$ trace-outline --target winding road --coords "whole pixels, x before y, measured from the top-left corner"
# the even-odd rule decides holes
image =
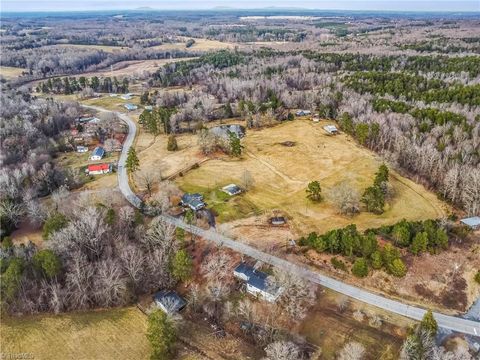
[[[166,215],[159,215],[164,221],[210,241],[220,246],[224,246],[252,258],[269,264],[289,273],[293,273],[312,282],[328,288],[357,300],[382,309],[416,320],[421,320],[427,310],[397,301],[345,283],[311,270],[307,266],[295,264],[286,260],[269,254],[224,236],[213,230],[206,230],[186,223],[179,219]],[[127,172],[125,165],[128,150],[133,143],[136,133],[136,125],[127,114],[115,112],[117,116],[128,125],[129,129],[118,164],[118,182],[120,190],[127,200],[134,206],[139,208],[142,202],[131,189],[129,185]],[[480,337],[480,322],[434,312],[434,316],[440,327],[461,333]],[[98,107],[89,107],[101,111],[109,111]]]

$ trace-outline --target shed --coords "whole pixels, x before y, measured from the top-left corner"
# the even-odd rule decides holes
[[[137,105],[131,104],[132,103],[128,103],[123,106],[129,111],[136,110],[138,108]]]
[[[287,222],[286,221],[285,217],[281,216],[275,216],[277,217],[272,217],[270,220],[271,224],[276,226],[283,225]]]
[[[153,110],[153,106],[149,105],[148,105],[144,107],[146,109],[144,110],[151,111]]]
[[[80,153],[84,153],[88,152],[88,147],[84,146],[77,146],[76,149],[77,152]]]
[[[336,126],[334,125],[327,125],[323,127],[324,130],[331,135],[334,135],[338,134],[338,130]]]
[[[303,116],[310,115],[311,113],[311,111],[309,110],[299,110],[296,112],[296,116]]]
[[[480,229],[480,218],[479,216],[475,216],[473,217],[465,218],[460,220],[460,222],[472,229],[475,230],[476,230]]]
[[[223,187],[222,190],[224,192],[231,196],[237,195],[241,193],[242,191],[242,189],[236,185],[234,184],[230,184],[228,185]]]
[[[187,301],[176,292],[174,291],[163,290],[158,292],[154,295],[154,300],[156,305],[166,313],[170,314],[178,312],[182,310],[187,305]]]
[[[93,151],[91,156],[90,159],[93,160],[101,160],[103,157],[105,153],[103,147],[96,147]]]
[[[126,100],[130,100],[133,96],[133,94],[131,93],[126,93],[128,94],[124,94],[120,96],[122,99]]]

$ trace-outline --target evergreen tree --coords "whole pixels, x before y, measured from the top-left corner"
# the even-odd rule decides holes
[[[321,186],[319,182],[320,181],[313,181],[308,184],[306,191],[307,195],[307,198],[311,200],[312,201],[318,202],[322,200],[321,190]]]
[[[357,259],[356,259],[352,267],[352,273],[356,276],[362,278],[367,276],[368,274],[368,265],[367,261],[363,258],[359,258]]]
[[[438,325],[436,320],[435,319],[431,310],[428,310],[423,317],[421,322],[420,324],[420,328],[428,332],[429,333],[434,337],[437,333],[438,329]]]
[[[52,250],[48,249],[44,249],[37,252],[33,257],[33,263],[37,270],[41,271],[47,278],[51,278],[55,276],[60,272],[61,268],[61,262],[59,258]]]
[[[227,102],[224,106],[224,113],[225,118],[232,118],[234,114],[233,115],[233,111],[230,102]]]
[[[230,154],[236,157],[240,157],[242,152],[243,147],[241,144],[240,139],[235,133],[231,132],[228,133],[229,138]]]
[[[428,236],[426,232],[420,232],[415,235],[415,236],[412,242],[411,247],[410,249],[413,254],[418,255],[427,250],[428,242]]]
[[[173,347],[176,341],[177,337],[175,326],[172,321],[162,310],[158,309],[151,313],[148,318],[147,339],[149,340],[152,350],[150,359],[155,360],[168,360],[172,358],[173,352]]]
[[[58,213],[53,213],[45,222],[43,226],[42,236],[44,240],[48,240],[49,236],[53,234],[55,232],[67,226],[68,222],[68,220],[65,216],[65,215]]]
[[[382,268],[383,264],[381,252],[377,250],[371,256],[371,264],[372,268],[378,270]]]
[[[131,148],[129,149],[126,161],[126,167],[129,172],[135,172],[139,167],[139,160],[136,153],[135,149],[133,147],[129,147]]]
[[[173,258],[171,266],[172,272],[173,277],[178,281],[184,281],[188,280],[191,276],[193,267],[192,260],[188,252],[184,249],[183,249],[176,252]]]
[[[175,135],[171,134],[173,135],[169,135],[168,139],[167,150],[170,151],[176,151],[178,150],[178,146],[177,141]]]
[[[386,264],[388,269],[391,274],[397,277],[403,277],[405,276],[407,272],[407,268],[403,261],[399,258],[395,258],[390,264]]]
[[[376,186],[371,186],[366,189],[363,195],[361,200],[365,205],[368,211],[377,214],[382,214],[384,211],[385,201],[384,194],[380,187]]]

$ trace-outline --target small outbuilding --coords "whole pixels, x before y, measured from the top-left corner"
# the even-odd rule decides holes
[[[128,103],[123,106],[129,111],[132,111],[137,109],[138,108],[137,105],[131,104],[132,103]]]
[[[270,223],[275,226],[279,226],[284,225],[286,224],[286,220],[285,217],[281,216],[275,216],[270,219]]]
[[[461,223],[465,225],[474,230],[476,230],[480,229],[480,216],[475,216],[473,217],[465,218],[460,220]]]
[[[88,147],[84,146],[77,146],[76,149],[77,152],[80,153],[84,153],[88,152]]]
[[[167,314],[171,314],[176,313],[182,310],[187,305],[187,301],[176,292],[174,291],[163,290],[158,292],[154,295],[154,300],[155,304]]]
[[[101,160],[105,154],[105,149],[104,151],[103,147],[96,147],[93,151],[91,156],[90,159],[95,161],[97,160]]]
[[[322,128],[327,132],[327,133],[331,135],[335,135],[339,133],[339,132],[336,126],[334,125],[327,125]]]
[[[305,110],[301,109],[303,110],[299,110],[295,113],[296,115],[297,116],[306,116],[311,114],[311,111],[309,110]]]
[[[132,99],[133,95],[132,93],[126,93],[128,94],[124,94],[120,96],[123,100],[128,100]]]
[[[222,190],[224,192],[231,196],[237,195],[241,193],[242,191],[242,189],[236,185],[234,184],[230,184],[228,185],[223,187]]]

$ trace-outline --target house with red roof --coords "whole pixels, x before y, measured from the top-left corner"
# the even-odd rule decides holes
[[[112,172],[112,165],[110,164],[105,164],[107,163],[103,164],[96,164],[88,165],[86,172],[90,175],[97,175],[104,174]]]

